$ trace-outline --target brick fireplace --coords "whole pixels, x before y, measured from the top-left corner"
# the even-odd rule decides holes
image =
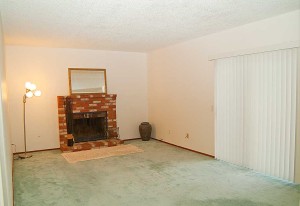
[[[114,146],[122,143],[124,141],[117,139],[116,102],[116,94],[79,94],[81,95],[57,96],[58,106],[59,137],[60,143],[60,149],[65,152],[77,151],[110,146]],[[76,141],[73,146],[68,146],[68,139],[72,139]]]

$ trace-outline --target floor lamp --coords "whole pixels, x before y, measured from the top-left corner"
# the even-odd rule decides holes
[[[24,153],[19,155],[20,158],[23,159],[32,157],[32,155],[27,153],[26,140],[26,106],[26,102],[27,98],[30,98],[34,96],[38,97],[41,96],[41,91],[36,89],[36,85],[30,82],[26,82],[25,85],[26,91],[24,95],[23,96],[23,118],[24,140]]]

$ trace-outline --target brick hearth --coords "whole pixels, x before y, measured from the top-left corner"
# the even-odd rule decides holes
[[[72,151],[89,150],[89,149],[105,147],[113,146],[124,143],[122,140],[117,139],[117,133],[113,131],[115,131],[117,127],[116,114],[116,94],[80,94],[82,95],[60,96],[57,97],[58,105],[58,112],[59,132],[60,148],[63,152]],[[67,134],[66,109],[66,97],[71,98],[72,102],[72,113],[93,112],[107,111],[107,122],[109,131],[112,131],[109,134],[109,139],[103,140],[76,143],[71,147],[67,147],[67,139],[72,134]]]

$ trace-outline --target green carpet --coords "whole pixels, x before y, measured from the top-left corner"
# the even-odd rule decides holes
[[[247,169],[235,166],[204,156],[172,146],[153,140],[146,142],[137,140],[129,142],[144,150],[145,152],[116,157],[80,162],[73,164],[67,163],[58,150],[33,153],[33,158],[15,161],[14,172],[15,206],[120,206],[219,206],[299,206],[300,186],[291,184],[266,176],[261,175]]]

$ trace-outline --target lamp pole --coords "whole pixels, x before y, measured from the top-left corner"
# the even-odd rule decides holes
[[[33,156],[31,154],[27,154],[26,136],[26,102],[27,98],[30,98],[34,96],[38,97],[41,96],[41,92],[40,90],[36,90],[36,85],[31,83],[32,82],[26,82],[25,85],[26,90],[24,95],[23,98],[23,120],[24,144],[24,153],[19,155],[20,158],[23,159],[29,158]]]
[[[32,155],[31,154],[27,154],[26,138],[26,98],[27,100],[26,94],[25,94],[24,93],[23,100],[23,130],[24,134],[23,132],[24,138],[24,151],[25,151],[24,153],[19,155],[20,158],[23,159],[32,157]],[[28,90],[28,89],[26,89],[26,93],[29,91]]]

